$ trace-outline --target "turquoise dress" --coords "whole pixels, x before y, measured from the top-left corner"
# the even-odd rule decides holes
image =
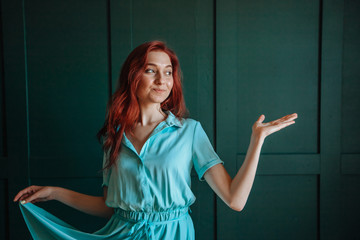
[[[87,233],[80,231],[33,204],[29,203],[20,206],[22,212],[29,229],[34,239],[112,239],[152,239],[191,240],[195,238],[193,223],[189,214],[189,206],[194,203],[195,197],[191,189],[191,170],[194,166],[200,180],[204,180],[203,175],[208,169],[217,164],[223,163],[215,152],[209,140],[200,123],[191,119],[178,120],[171,112],[167,112],[168,117],[155,128],[143,146],[139,154],[124,133],[121,151],[117,162],[117,166],[105,171],[103,175],[103,185],[108,187],[106,205],[114,209],[114,214],[106,225],[101,229],[93,233]],[[108,156],[104,153],[103,165]]]

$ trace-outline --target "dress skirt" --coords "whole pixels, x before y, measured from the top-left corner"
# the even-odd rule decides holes
[[[191,240],[195,239],[194,229],[192,220],[188,212],[188,208],[181,208],[164,212],[139,212],[125,211],[119,208],[115,209],[113,216],[103,228],[93,233],[88,233],[80,231],[41,208],[31,203],[27,203],[23,205],[19,205],[26,223],[34,240],[75,240],[98,240],[102,239],[113,240],[159,240],[166,239],[173,240]]]

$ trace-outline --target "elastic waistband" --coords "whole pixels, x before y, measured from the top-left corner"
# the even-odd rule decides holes
[[[188,213],[189,208],[187,206],[186,208],[176,209],[177,210],[172,210],[161,212],[145,212],[127,211],[120,208],[116,208],[115,211],[115,215],[122,217],[129,221],[136,222],[143,221],[155,223],[160,222],[164,222],[177,220]]]

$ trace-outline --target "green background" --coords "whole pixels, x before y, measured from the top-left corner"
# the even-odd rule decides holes
[[[192,187],[197,199],[191,213],[195,226],[197,239],[360,239],[360,145],[360,126],[358,122],[360,115],[360,2],[348,0],[301,0],[255,1],[235,0],[138,1],[86,0],[41,1],[1,0],[0,79],[0,239],[30,239],[29,234],[17,205],[11,201],[17,192],[30,184],[62,186],[88,194],[102,195],[101,178],[102,150],[95,137],[104,120],[107,100],[115,88],[121,65],[131,50],[143,42],[156,39],[165,41],[178,55],[184,77],[183,81],[185,98],[191,117],[200,121],[232,177],[244,160],[250,138],[252,124],[261,114],[265,114],[266,122],[294,112],[300,115],[295,125],[271,136],[264,143],[256,178],[245,209],[239,213],[230,209],[216,197],[205,182],[199,182],[193,173]],[[79,229],[92,232],[102,227],[107,220],[86,215],[55,201],[38,204]]]

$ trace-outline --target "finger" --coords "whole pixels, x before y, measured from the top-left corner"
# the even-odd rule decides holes
[[[38,192],[36,193],[35,193],[29,197],[21,201],[22,205],[23,204],[30,202],[32,203],[34,201],[38,201],[36,200],[40,198],[38,197],[40,197]]]
[[[265,119],[265,115],[262,114],[258,119],[257,121],[258,123],[262,123]]]
[[[27,193],[23,195],[17,200],[21,201],[25,199],[31,195]]]
[[[288,120],[293,120],[297,118],[298,117],[297,113],[292,113],[294,114],[287,115],[285,119]]]
[[[293,120],[297,118],[298,117],[296,113],[292,113],[294,114],[290,114],[282,117],[271,122],[269,123],[277,125],[278,124],[284,122],[288,122]]]
[[[293,124],[295,124],[295,121],[291,121],[287,122],[284,122],[280,124],[276,125],[277,126],[273,129],[274,131],[275,132],[280,130]]]
[[[36,192],[23,200],[21,200],[26,202],[24,203],[31,202],[36,199],[41,198],[40,196],[41,192],[39,191]]]
[[[295,123],[295,121],[291,121],[289,122],[285,122],[279,123],[281,122],[272,125],[268,127],[268,132],[267,130],[268,134],[266,135],[269,135],[282,129],[286,127]]]
[[[32,201],[30,202],[33,203],[42,202],[47,201],[47,198],[39,198],[35,199]]]
[[[286,119],[278,122],[282,123],[285,123],[294,121],[296,118],[297,117],[293,117]]]
[[[14,199],[14,201],[18,201],[20,197],[21,198],[23,199],[25,195],[30,195],[37,191],[42,187],[37,186],[33,186],[35,185],[28,187],[24,189],[17,194]]]
[[[286,122],[285,121],[282,125],[281,123],[281,128],[283,128],[289,126],[296,123],[294,122],[296,121],[290,121]]]
[[[32,192],[32,188],[30,187],[28,187],[22,190],[15,196],[14,201],[20,200],[19,199],[20,197],[26,194],[30,194],[28,193]]]
[[[24,190],[23,190],[19,192],[18,192],[16,196],[14,197],[13,201],[17,201],[21,196],[25,194]]]

